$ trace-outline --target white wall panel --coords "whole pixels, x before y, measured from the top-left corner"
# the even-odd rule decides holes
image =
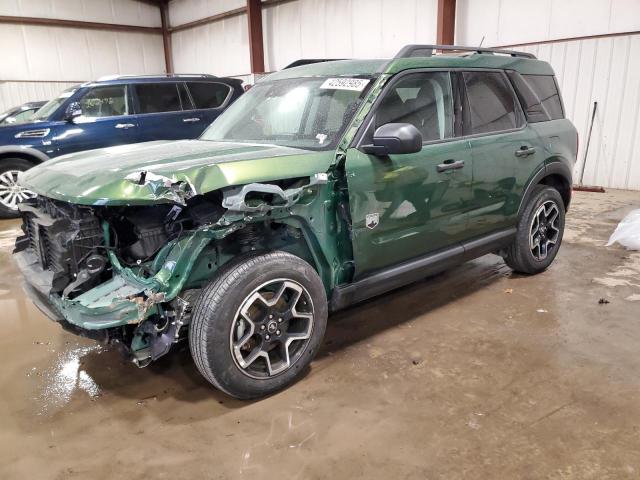
[[[456,15],[456,43],[463,45],[478,45],[484,36],[484,46],[497,45],[510,45],[523,43],[601,34],[627,32],[640,30],[640,0],[458,0]]]
[[[74,83],[62,82],[4,82],[0,81],[0,113],[12,107],[31,101],[48,100],[56,96],[65,89],[75,85]]]
[[[172,35],[172,42],[174,69],[177,73],[211,73],[219,76],[240,75],[250,73],[247,21],[246,13],[209,24],[177,32]]]
[[[299,0],[292,2],[266,7],[263,12],[263,26],[265,45],[265,69],[277,70],[300,58],[383,58],[392,56],[407,43],[434,43],[436,38],[437,0]]]
[[[171,0],[169,4],[169,17],[170,25],[174,26],[183,24],[246,6],[246,0]]]
[[[27,25],[6,25],[0,25],[0,42],[3,52],[0,68],[0,80],[13,80],[70,81],[91,80],[104,75],[123,74],[163,73],[165,68],[162,39],[161,35],[133,32],[119,32]]]
[[[135,0],[0,0],[0,15],[48,18],[134,25],[156,27],[161,26],[160,12],[156,6]]]
[[[637,155],[640,150],[640,34],[615,37],[587,39],[513,48],[531,52],[539,58],[550,62],[554,69],[562,92],[567,117],[572,120],[579,132],[580,144],[577,163],[574,172],[574,179],[578,180],[583,163],[585,167],[584,183],[607,187],[640,190],[640,162]],[[590,121],[594,102],[598,103],[586,164],[584,158]]]

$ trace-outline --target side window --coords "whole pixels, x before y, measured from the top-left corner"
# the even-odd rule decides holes
[[[18,113],[12,116],[6,117],[0,124],[16,124],[23,123],[27,121],[32,118],[36,110],[32,109],[30,110],[25,110]]]
[[[205,82],[187,82],[188,87],[196,109],[216,108],[221,106],[226,99],[230,91],[230,86],[221,83]]]
[[[442,140],[453,136],[453,99],[449,72],[435,72],[433,73],[419,73],[407,75],[399,80],[385,95],[376,112],[376,128],[387,123],[412,123],[421,133],[424,141]]]
[[[516,72],[510,72],[509,74],[528,121],[533,123],[558,119],[564,117],[561,100],[554,77],[551,75],[521,75]]]
[[[37,109],[28,109],[30,110],[25,110],[19,113],[18,113],[13,117],[16,123],[19,123],[24,122],[30,119],[34,114],[36,110]]]
[[[82,110],[82,117],[89,118],[106,117],[127,115],[129,112],[126,93],[126,87],[123,85],[115,85],[111,86],[103,86],[92,88],[81,98],[79,102]]]
[[[467,107],[464,122],[464,134],[476,134],[507,130],[517,128],[522,122],[516,106],[516,100],[503,73],[479,71],[477,72],[463,72],[463,77],[466,90]]]
[[[170,82],[162,82],[164,83],[136,84],[134,86],[138,99],[139,109],[139,113],[143,114],[178,111],[182,110],[180,98],[178,92],[177,84]]]

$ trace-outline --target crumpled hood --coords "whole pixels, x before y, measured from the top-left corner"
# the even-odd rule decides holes
[[[21,178],[22,185],[43,196],[79,204],[92,205],[138,205],[162,202],[181,202],[176,195],[176,185],[180,185],[182,191],[194,196],[228,186],[308,176],[321,172],[326,172],[335,159],[335,152],[314,152],[282,146],[194,140],[177,141],[159,141],[112,147],[62,156],[44,163],[25,172]]]

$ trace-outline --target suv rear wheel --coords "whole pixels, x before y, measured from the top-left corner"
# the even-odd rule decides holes
[[[544,185],[538,185],[535,189],[528,204],[525,208],[518,223],[516,237],[504,256],[505,261],[509,267],[518,272],[529,274],[534,274],[544,271],[553,261],[560,247],[563,235],[565,222],[565,209],[563,200],[559,192],[554,188]]]
[[[324,287],[317,273],[309,264],[298,257],[284,252],[274,252],[265,254],[251,254],[242,257],[223,267],[216,277],[205,288],[195,304],[189,334],[191,352],[198,369],[205,378],[219,389],[236,398],[247,399],[264,396],[280,390],[297,379],[315,355],[325,332],[327,316],[327,302]]]
[[[0,218],[15,218],[19,216],[17,208],[18,203],[35,195],[33,193],[21,187],[17,183],[18,175],[22,172],[27,170],[34,165],[27,160],[19,158],[9,158],[0,160]]]

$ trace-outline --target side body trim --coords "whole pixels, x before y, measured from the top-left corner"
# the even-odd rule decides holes
[[[330,301],[330,310],[335,311],[414,282],[428,276],[445,270],[451,267],[464,262],[498,250],[509,244],[515,235],[517,228],[510,228],[440,250],[375,272],[353,283],[339,286],[333,290]]]

